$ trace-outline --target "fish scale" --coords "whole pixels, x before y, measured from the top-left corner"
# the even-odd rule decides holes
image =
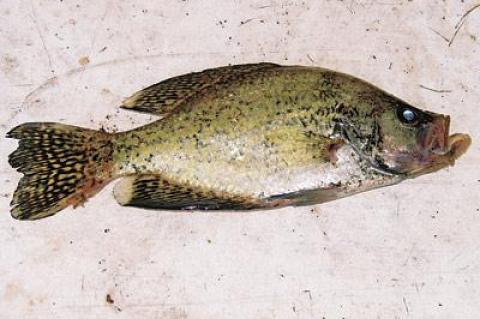
[[[468,148],[471,141],[467,134],[449,135],[449,117],[420,110],[373,85],[349,75],[317,67],[283,66],[271,63],[260,63],[220,67],[173,77],[138,91],[124,101],[120,108],[160,116],[155,122],[125,132],[109,133],[55,123],[25,123],[11,130],[6,136],[20,140],[19,148],[9,156],[10,165],[25,174],[19,183],[12,202],[12,216],[17,219],[32,220],[50,216],[68,206],[79,206],[114,179],[122,179],[114,187],[114,196],[120,205],[166,210],[251,210],[317,204],[395,183],[439,170],[454,163]]]

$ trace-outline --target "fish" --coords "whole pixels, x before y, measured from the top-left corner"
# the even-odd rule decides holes
[[[9,157],[9,164],[23,174],[13,195],[11,214],[17,220],[35,220],[51,216],[69,206],[81,206],[110,182],[120,178],[112,193],[119,205],[159,210],[232,211],[266,210],[289,206],[295,207],[319,204],[377,188],[391,185],[454,165],[455,161],[466,152],[472,142],[468,134],[449,134],[450,117],[417,108],[370,83],[350,75],[319,67],[305,66],[290,66],[264,62],[217,67],[172,77],[138,91],[122,102],[121,109],[151,114],[158,117],[155,121],[132,130],[117,132],[100,131],[57,123],[24,123],[10,130],[6,137],[19,139],[19,146]]]

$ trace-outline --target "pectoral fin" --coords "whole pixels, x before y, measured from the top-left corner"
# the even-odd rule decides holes
[[[247,197],[217,192],[185,184],[181,184],[170,181],[159,175],[141,175],[137,176],[126,177],[115,186],[114,193],[116,199],[118,203],[124,206],[133,206],[146,208],[172,210],[248,210],[258,208],[262,205],[259,200]]]

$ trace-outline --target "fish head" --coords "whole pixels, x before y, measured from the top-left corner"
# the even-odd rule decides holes
[[[438,114],[418,109],[402,101],[396,100],[382,108],[374,117],[374,121],[377,128],[377,143],[372,149],[371,157],[374,164],[379,168],[393,174],[413,177],[436,171],[440,169],[454,164],[457,159],[466,152],[471,143],[471,138],[466,134],[456,134],[450,135],[450,119],[449,115]]]

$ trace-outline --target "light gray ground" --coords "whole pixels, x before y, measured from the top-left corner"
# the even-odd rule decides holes
[[[279,63],[323,66],[362,77],[415,105],[452,116],[452,130],[471,134],[473,141],[470,151],[454,168],[398,185],[315,207],[292,208],[258,213],[171,213],[120,207],[113,198],[111,184],[82,208],[67,209],[56,216],[36,222],[18,222],[9,216],[9,202],[20,175],[8,166],[7,157],[16,147],[16,141],[0,138],[0,306],[2,318],[158,318],[167,319],[246,318],[349,318],[479,318],[480,309],[480,148],[480,104],[480,10],[472,12],[457,26],[463,15],[478,2],[450,0],[444,1],[274,1],[35,1],[4,0],[0,2],[0,135],[24,121],[56,121],[95,128],[128,129],[148,122],[152,117],[115,109],[123,98],[143,87],[170,76],[214,66],[265,60]]]

